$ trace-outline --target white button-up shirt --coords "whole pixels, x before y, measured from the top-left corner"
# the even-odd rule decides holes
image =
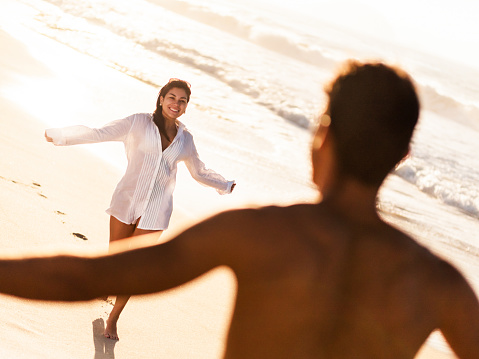
[[[120,141],[124,142],[128,164],[125,174],[116,187],[107,213],[115,217],[122,222],[128,224],[136,223],[139,217],[138,229],[161,230],[167,229],[173,208],[173,192],[175,187],[178,162],[184,161],[192,177],[201,184],[215,188],[221,194],[229,194],[235,181],[228,181],[212,170],[207,169],[199,157],[191,134],[181,122],[177,120],[178,128],[177,135],[166,149],[162,152],[161,138],[157,127],[153,121],[153,115],[144,113],[132,115],[123,119],[111,122],[100,128],[91,128],[84,126],[72,126],[64,128],[46,130],[47,136],[52,137],[54,145],[70,145],[103,142],[108,141]]]

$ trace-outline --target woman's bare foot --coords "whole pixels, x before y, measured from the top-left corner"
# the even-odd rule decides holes
[[[105,338],[108,338],[114,340],[119,340],[119,338],[117,332],[117,323],[115,320],[114,322],[109,319],[108,319],[106,323],[106,327],[103,334]]]
[[[117,296],[114,306],[106,322],[106,327],[104,332],[104,336],[111,339],[115,340],[119,340],[117,332],[117,323],[119,319],[120,315],[126,304],[128,302],[129,296]]]

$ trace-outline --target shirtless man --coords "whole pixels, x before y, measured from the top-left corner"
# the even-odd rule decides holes
[[[329,101],[315,136],[312,150],[313,178],[324,198],[319,203],[229,211],[215,216],[187,230],[168,243],[92,258],[65,256],[0,261],[0,292],[29,298],[72,301],[93,299],[106,294],[141,294],[162,291],[185,283],[219,266],[229,266],[236,274],[238,289],[235,308],[228,336],[225,358],[395,358],[413,358],[433,329],[440,329],[460,358],[479,358],[479,306],[475,294],[458,271],[404,234],[384,223],[376,213],[376,198],[379,187],[388,173],[408,152],[409,141],[418,118],[419,106],[414,87],[406,74],[385,65],[350,63],[327,90]]]

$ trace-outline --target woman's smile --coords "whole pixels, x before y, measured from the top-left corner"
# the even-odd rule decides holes
[[[186,111],[187,103],[187,96],[185,90],[178,88],[172,88],[165,96],[163,99],[162,106],[163,116],[166,118],[170,118],[175,119],[181,116]]]

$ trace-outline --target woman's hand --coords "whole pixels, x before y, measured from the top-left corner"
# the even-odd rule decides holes
[[[53,139],[51,137],[47,136],[46,130],[45,132],[45,137],[47,142],[53,142]]]

